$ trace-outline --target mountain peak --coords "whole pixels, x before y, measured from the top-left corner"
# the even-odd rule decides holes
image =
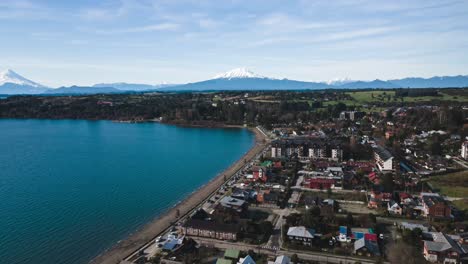
[[[266,78],[266,77],[259,75],[246,68],[237,68],[230,71],[216,75],[213,79],[224,79],[243,78]]]
[[[14,71],[10,69],[8,69],[1,72],[0,73],[0,85],[4,85],[6,83],[10,83],[14,84],[21,85],[36,87],[45,87],[42,85],[25,78]]]
[[[346,77],[344,78],[335,78],[331,80],[326,81],[325,83],[329,85],[341,85],[353,82],[355,81],[349,78],[350,77]]]

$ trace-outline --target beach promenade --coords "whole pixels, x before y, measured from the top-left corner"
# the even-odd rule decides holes
[[[257,128],[250,129],[255,135],[255,144],[249,151],[236,162],[209,182],[194,192],[177,205],[147,224],[125,239],[120,241],[108,250],[94,258],[90,263],[95,264],[113,264],[117,263],[131,255],[143,247],[167,229],[174,223],[188,214],[195,208],[199,206],[204,201],[230,178],[241,169],[243,168],[246,163],[250,161],[263,151],[268,144],[268,140],[264,133]]]

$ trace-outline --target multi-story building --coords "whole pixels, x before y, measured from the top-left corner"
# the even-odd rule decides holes
[[[355,121],[365,116],[365,112],[355,111],[342,111],[340,114],[340,115],[339,119],[343,120],[347,120],[348,119],[352,121]]]
[[[341,161],[343,157],[343,152],[342,145],[340,141],[334,140],[303,138],[291,138],[278,140],[272,142],[271,151],[271,157],[276,158],[289,158],[295,156],[299,158],[308,159],[329,159],[339,161]]]
[[[376,145],[373,147],[374,151],[374,159],[376,164],[380,171],[393,171],[394,169],[394,163],[393,159],[394,159],[393,155],[387,150],[380,146]]]
[[[468,159],[468,141],[466,141],[462,143],[461,152],[461,157],[464,159]]]
[[[422,215],[434,219],[449,219],[451,216],[451,209],[445,200],[436,193],[427,193],[421,192],[420,196],[422,203],[423,210],[422,211]]]

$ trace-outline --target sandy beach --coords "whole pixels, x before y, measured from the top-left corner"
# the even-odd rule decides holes
[[[110,264],[118,263],[135,252],[147,243],[155,238],[172,224],[200,205],[203,201],[220,187],[225,181],[224,175],[229,178],[245,165],[244,160],[249,161],[262,151],[267,143],[265,135],[255,128],[249,130],[255,133],[256,140],[254,146],[242,157],[235,163],[205,185],[200,188],[187,197],[177,205],[147,224],[125,239],[119,242],[108,250],[93,259],[90,263],[97,264],[97,263]],[[177,219],[177,212],[179,212],[180,217]]]

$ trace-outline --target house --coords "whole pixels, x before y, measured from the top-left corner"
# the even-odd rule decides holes
[[[251,198],[252,198],[253,195],[252,194],[253,192],[251,191],[239,189],[236,188],[232,193],[231,196],[233,198],[242,200],[246,201]]]
[[[310,228],[307,228],[303,226],[296,226],[294,227],[290,227],[288,230],[287,235],[290,241],[299,243],[307,246],[311,246],[315,234],[315,230]]]
[[[389,151],[382,147],[377,145],[373,145],[374,155],[374,159],[377,166],[379,170],[383,172],[388,171],[392,171],[394,170],[393,161],[394,157],[393,156]]]
[[[461,263],[462,258],[466,260],[468,255],[468,251],[460,242],[456,240],[452,237],[446,234],[439,232],[428,233],[431,240],[424,240],[424,245],[423,254],[425,259],[430,262],[451,263]]]
[[[298,172],[304,176],[303,186],[313,189],[342,189],[343,185],[344,173],[342,167],[325,166],[327,167],[322,171],[317,170],[313,171],[300,171]]]
[[[376,191],[372,191],[370,195],[370,198],[368,204],[368,208],[372,208],[374,209],[378,208],[383,205],[382,204],[386,202],[390,202],[391,199],[392,201],[392,197],[393,197],[391,193],[382,192]]]
[[[173,234],[169,234],[167,238],[162,244],[162,250],[165,251],[171,251],[171,252],[175,251],[181,247],[183,245],[184,241],[184,236],[175,235]]]
[[[370,240],[364,237],[360,239],[359,239],[354,242],[354,254],[361,256],[366,256],[370,257],[375,256],[380,256],[380,250],[377,241]]]
[[[182,226],[182,230],[185,235],[212,238],[222,240],[236,240],[239,228],[237,224],[222,224],[211,221],[207,221],[195,219],[190,219]]]
[[[239,264],[256,264],[256,263],[250,255],[248,255],[244,258],[240,258],[238,262],[236,263]]]
[[[362,238],[366,238],[368,240],[376,240],[377,237],[376,234],[374,234],[372,229],[368,228],[358,228],[354,227],[352,228],[351,229],[351,238],[355,240],[358,240]]]
[[[241,212],[245,210],[247,206],[247,203],[243,200],[234,198],[230,196],[226,196],[221,199],[220,204],[221,206],[235,210],[238,212]]]
[[[451,217],[451,208],[447,203],[439,194],[435,193],[427,193],[421,192],[420,196],[422,203],[423,210],[422,211],[423,216],[433,219],[447,219]]]
[[[391,201],[387,203],[387,209],[390,214],[397,215],[402,215],[402,209],[401,207],[396,201],[392,200]]]
[[[374,184],[376,185],[380,184],[380,177],[374,172],[370,172],[368,175],[369,180]]]
[[[268,264],[291,264],[291,260],[288,256],[282,255],[277,257],[276,258],[274,262],[272,261],[268,261]]]
[[[254,181],[259,181],[266,182],[267,180],[267,171],[266,167],[260,166],[256,166],[252,168],[252,172]]]

